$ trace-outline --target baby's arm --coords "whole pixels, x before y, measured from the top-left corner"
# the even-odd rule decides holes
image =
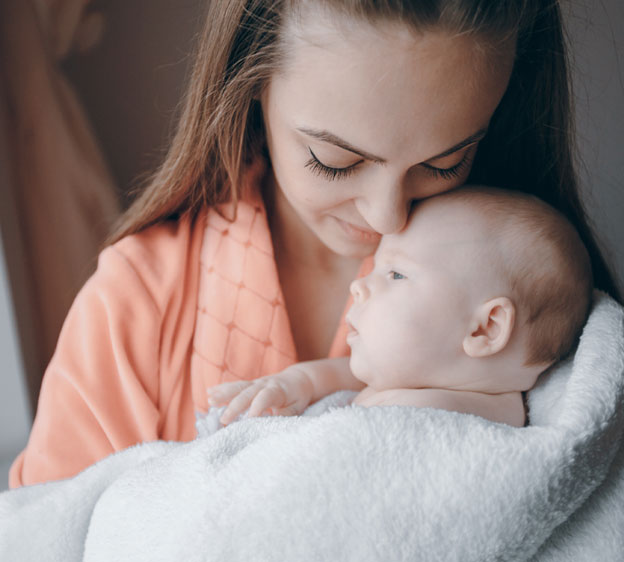
[[[212,406],[228,405],[220,420],[225,426],[245,410],[249,409],[248,415],[251,417],[260,415],[267,410],[274,414],[283,415],[296,415],[302,413],[308,405],[338,390],[361,390],[365,385],[351,374],[348,357],[342,357],[297,363],[279,373],[262,377],[252,381],[240,381],[220,384],[208,390],[209,402]]]

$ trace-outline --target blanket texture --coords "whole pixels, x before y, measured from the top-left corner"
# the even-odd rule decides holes
[[[247,561],[320,560],[397,561],[620,561],[624,559],[624,310],[604,294],[596,293],[594,306],[574,356],[552,368],[529,394],[530,426],[518,429],[460,413],[400,406],[366,408],[347,404],[354,393],[342,392],[320,401],[299,417],[269,417],[244,419],[217,431],[210,419],[198,421],[199,437],[191,443],[143,443],[107,458],[73,478],[0,494],[0,560],[27,562],[31,560],[140,561]]]

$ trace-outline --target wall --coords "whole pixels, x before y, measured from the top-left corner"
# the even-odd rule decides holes
[[[7,481],[8,468],[13,459],[23,447],[26,442],[30,426],[30,414],[23,374],[23,368],[19,350],[15,325],[14,314],[7,276],[3,246],[0,237],[0,491],[6,487]]]
[[[620,288],[624,291],[624,23],[624,2],[620,0],[596,0],[591,2],[577,1],[564,3],[569,7],[566,19],[570,38],[572,75],[574,80],[577,123],[577,138],[582,160],[581,173],[584,201],[620,280]]]

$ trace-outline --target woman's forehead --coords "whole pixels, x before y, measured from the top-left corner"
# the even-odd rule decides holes
[[[298,39],[292,43],[285,71],[274,77],[269,89],[290,127],[326,130],[382,158],[397,154],[399,147],[415,152],[408,157],[425,160],[486,127],[507,85],[513,61],[513,55],[488,58],[472,38],[434,31],[396,36],[377,32],[367,23],[359,32],[339,32],[339,28],[327,27],[318,32],[311,32],[313,41]]]

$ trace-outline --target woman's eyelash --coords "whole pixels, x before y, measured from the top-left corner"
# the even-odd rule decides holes
[[[466,153],[461,161],[455,165],[449,168],[438,168],[425,163],[422,164],[423,167],[432,173],[432,175],[448,180],[459,177],[459,176],[468,164],[468,158]]]
[[[318,160],[316,156],[310,148],[308,148],[311,155],[310,161],[306,162],[305,167],[309,168],[313,173],[324,176],[331,181],[338,179],[343,179],[351,175],[354,171],[359,162],[344,168],[338,168],[327,166]],[[439,168],[423,163],[422,166],[435,176],[447,180],[458,178],[468,164],[468,158],[466,153],[461,161],[449,168]]]
[[[309,148],[311,159],[304,165],[307,167],[314,173],[318,175],[324,175],[329,181],[333,180],[346,178],[352,173],[353,173],[358,163],[352,165],[344,168],[336,168],[327,166],[320,162],[311,149]]]

